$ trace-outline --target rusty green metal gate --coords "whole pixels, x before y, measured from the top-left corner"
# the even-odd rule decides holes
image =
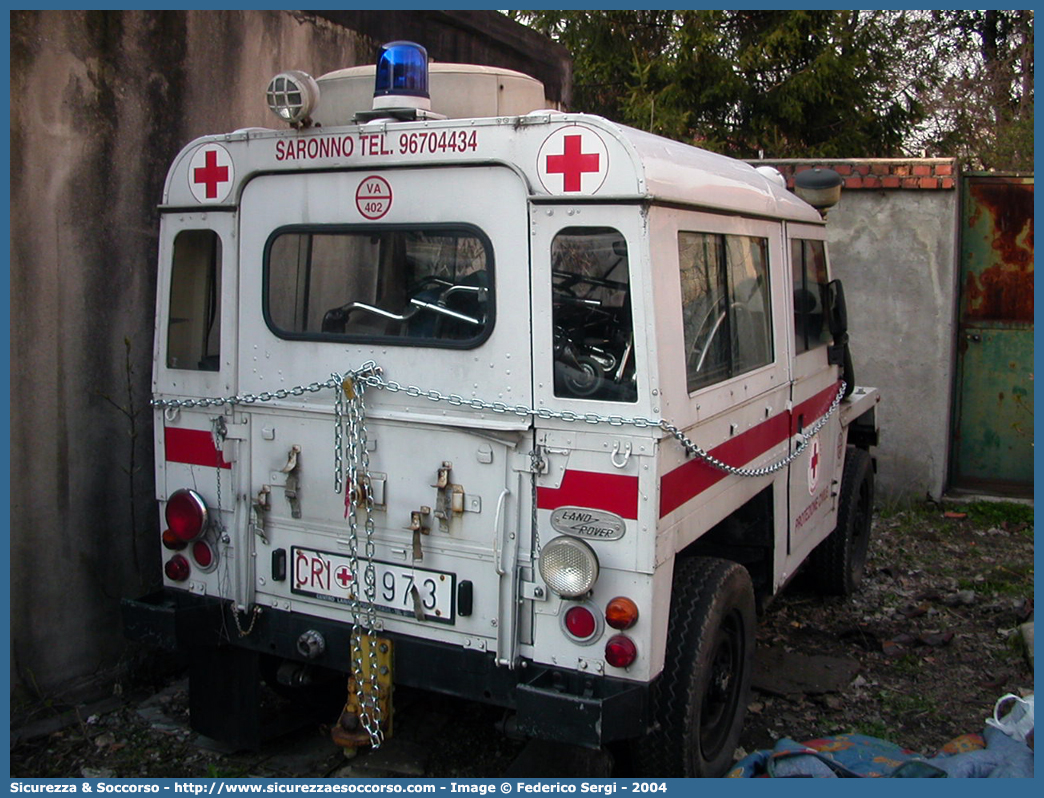
[[[1024,175],[965,174],[962,180],[961,276],[956,407],[951,480],[953,487],[1016,495],[1032,493],[1033,475],[1033,262],[1033,177]]]

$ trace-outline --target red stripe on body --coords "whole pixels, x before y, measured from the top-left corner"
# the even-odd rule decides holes
[[[189,429],[177,427],[164,427],[165,461],[209,467],[231,469],[231,464],[224,461],[222,454],[215,448],[210,431]]]
[[[552,510],[565,506],[573,506],[607,511],[628,519],[636,520],[638,508],[638,477],[618,474],[566,470],[560,488],[539,487],[537,493],[537,505],[539,509]]]
[[[697,458],[693,458],[663,476],[661,480],[660,503],[660,518],[665,516],[726,477],[726,473]],[[709,454],[730,465],[741,467],[787,439],[789,427],[788,414],[782,413],[735,437],[710,450]]]
[[[794,410],[791,417],[791,434],[798,434],[798,423],[801,417],[804,416],[804,428],[810,427],[820,418],[825,415],[840,389],[840,383],[835,383],[798,405]]]
[[[709,454],[729,465],[741,468],[798,432],[797,425],[800,416],[804,416],[804,427],[809,427],[826,413],[840,389],[840,384],[834,384],[798,405],[790,414],[782,413],[731,439],[710,450]],[[694,458],[664,475],[660,483],[660,518],[664,517],[726,477],[726,473],[710,465],[701,459]]]

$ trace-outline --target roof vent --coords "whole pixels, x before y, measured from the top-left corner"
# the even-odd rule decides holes
[[[372,65],[352,67],[331,72],[316,79],[322,92],[322,102],[312,114],[315,123],[327,127],[351,124],[377,118],[411,119],[478,118],[518,116],[549,107],[541,81],[515,71],[497,67],[434,62],[427,65],[431,111],[415,106],[421,98],[414,95],[387,94],[376,97],[376,67]],[[391,97],[395,97],[396,108],[382,107],[384,103],[392,104]],[[414,102],[414,107],[403,107],[404,102]]]

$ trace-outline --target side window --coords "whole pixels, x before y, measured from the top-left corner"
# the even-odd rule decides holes
[[[585,398],[627,402],[637,401],[637,393],[627,245],[622,234],[611,228],[576,227],[563,229],[551,243],[554,380],[555,396],[570,398]]]
[[[319,340],[383,339],[391,343],[475,347],[491,333],[493,322],[492,279],[492,251],[487,239],[474,229],[463,227],[385,228],[338,230],[282,230],[273,235],[266,248],[264,299],[266,320],[272,330],[283,337]]]
[[[680,273],[688,391],[693,391],[771,363],[773,356],[767,239],[746,236],[680,232],[679,237]]]
[[[177,235],[174,244],[171,278],[166,361],[167,367],[175,369],[215,371],[220,369],[221,243],[218,234],[210,230],[185,230]]]
[[[828,282],[825,247],[823,241],[794,239],[791,243],[791,252],[794,302],[796,355],[827,344],[831,338],[826,318]]]

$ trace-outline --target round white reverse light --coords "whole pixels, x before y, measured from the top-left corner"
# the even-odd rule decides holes
[[[593,586],[598,578],[599,568],[597,556],[590,546],[581,540],[561,535],[544,546],[541,552],[539,568],[542,577],[549,588],[558,595],[567,598],[578,597],[588,592]]]

